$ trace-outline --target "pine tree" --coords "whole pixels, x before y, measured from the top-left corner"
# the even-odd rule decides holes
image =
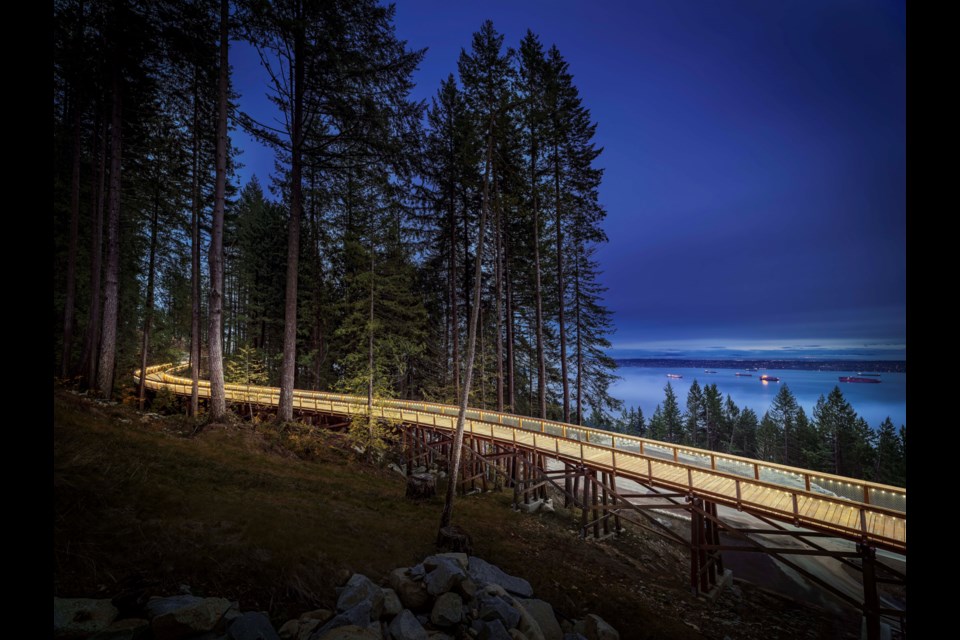
[[[686,403],[686,412],[684,416],[684,425],[680,442],[691,446],[701,446],[706,423],[706,414],[702,390],[698,382],[694,379],[688,392]]]
[[[683,422],[681,413],[675,393],[669,380],[664,388],[665,398],[663,405],[662,417],[664,425],[664,438],[667,442],[676,443],[681,443],[683,436]]]
[[[780,456],[782,453],[782,433],[769,411],[764,413],[756,433],[756,443],[755,456],[757,459],[771,462],[780,462]]]
[[[780,450],[776,457],[777,461],[787,465],[796,466],[801,462],[801,454],[798,436],[797,421],[800,408],[794,396],[786,384],[782,384],[770,407],[768,414],[781,438]]]

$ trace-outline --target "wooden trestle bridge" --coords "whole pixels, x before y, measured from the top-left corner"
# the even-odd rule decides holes
[[[581,536],[603,537],[620,531],[624,520],[665,537],[691,551],[690,582],[693,592],[707,594],[724,578],[722,551],[767,553],[852,606],[863,610],[867,638],[880,638],[880,619],[905,634],[906,617],[905,602],[892,603],[878,595],[878,583],[906,584],[906,574],[877,558],[878,550],[906,556],[906,489],[554,421],[471,408],[466,415],[461,487],[472,488],[499,481],[513,489],[516,503],[545,498],[548,485],[564,496],[565,504],[581,509]],[[372,412],[400,426],[409,471],[422,464],[449,458],[458,411],[457,406],[406,400],[377,400]],[[338,421],[367,410],[367,398],[317,391],[294,390],[293,403],[295,411]],[[799,559],[787,556],[819,556],[831,558],[860,573],[864,591],[857,598],[804,567]],[[181,365],[163,364],[146,369],[146,388],[156,391],[165,388],[180,396],[192,396],[192,380],[175,374]],[[269,408],[279,405],[279,388],[226,384],[226,401]],[[689,539],[661,523],[651,510],[681,509],[691,517]],[[199,397],[210,398],[209,381],[199,381]],[[750,519],[732,518],[729,509],[751,515]]]

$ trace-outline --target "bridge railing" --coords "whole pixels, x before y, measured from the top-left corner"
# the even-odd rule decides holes
[[[837,526],[837,531],[859,532],[887,545],[903,546],[904,542],[869,533],[868,519],[891,518],[902,520],[905,529],[906,495],[905,489],[704,450],[540,419],[475,409],[470,409],[464,426],[470,434],[517,442],[570,460],[588,461],[592,465],[625,472],[624,460],[641,460],[651,478],[655,476],[660,484],[711,493],[703,488],[708,479],[724,478],[733,481],[735,496],[729,491],[717,497],[736,506],[747,504],[756,510],[794,517],[797,522],[808,520],[800,516],[810,500],[859,507],[860,521]],[[374,415],[447,429],[455,428],[457,407],[435,403],[397,400],[377,400]],[[343,394],[296,390],[293,397],[295,408],[349,416],[366,410],[366,399]],[[225,390],[227,401],[276,406],[280,390],[271,387],[227,384]],[[191,380],[168,373],[172,365],[161,365],[147,370],[149,388],[166,386],[182,396],[191,394]],[[774,508],[764,502],[752,504],[744,497],[752,488],[781,492],[786,498],[783,506]],[[201,395],[209,396],[209,381],[199,381]],[[518,434],[528,433],[518,441]],[[809,522],[823,527],[823,522]]]

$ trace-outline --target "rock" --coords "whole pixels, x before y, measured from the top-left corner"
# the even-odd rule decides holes
[[[520,615],[520,619],[516,628],[520,631],[530,640],[545,640],[544,635],[538,623],[520,603],[514,603]]]
[[[416,611],[425,609],[430,603],[431,600],[424,584],[413,580],[407,573],[407,569],[399,568],[391,572],[389,579],[390,586],[396,593],[404,607]]]
[[[469,559],[468,575],[480,585],[497,584],[501,586],[507,591],[521,597],[528,598],[533,597],[533,589],[527,580],[507,574],[498,567],[472,555]]]
[[[149,620],[138,618],[128,618],[121,620],[116,620],[105,629],[91,636],[89,640],[140,640],[146,638],[149,632],[150,624]]]
[[[331,631],[337,628],[347,626],[355,626],[365,629],[370,625],[372,609],[369,601],[363,601],[352,608],[337,614],[309,637],[313,640],[317,640],[324,637]]]
[[[473,549],[472,538],[466,530],[456,525],[449,525],[440,529],[437,543],[439,547],[447,549],[453,552],[460,552],[466,554],[471,554]]]
[[[423,500],[431,498],[436,495],[436,482],[434,476],[429,473],[416,473],[407,477],[406,490],[406,497],[415,500]]]
[[[322,621],[318,619],[299,620],[299,628],[298,635],[296,640],[309,640],[314,631],[320,627],[322,623]]]
[[[563,632],[558,622],[552,606],[548,603],[542,600],[536,599],[526,599],[521,601],[522,606],[526,611],[536,622],[545,640],[563,640]]]
[[[427,632],[411,611],[407,609],[403,609],[392,621],[389,626],[389,632],[393,640],[428,640]]]
[[[339,627],[335,628],[318,637],[324,640],[382,640],[382,636],[365,626],[349,625]]]
[[[446,553],[435,554],[425,559],[423,564],[428,570],[434,568],[438,562],[441,562],[447,560],[452,560],[458,564],[465,572],[469,565],[469,558],[466,553],[452,552],[448,552]]]
[[[322,623],[333,617],[334,612],[327,609],[317,609],[301,614],[298,620],[302,623],[309,620],[316,620]]]
[[[212,631],[232,604],[226,598],[201,598],[190,595],[182,595],[165,598],[151,598],[146,605],[148,614],[152,616],[151,627],[155,640],[174,640],[187,636]]]
[[[300,632],[300,624],[299,620],[291,619],[282,625],[278,631],[278,634],[281,640],[297,640]]]
[[[555,507],[552,498],[548,498],[542,501],[540,510],[546,512],[555,512]]]
[[[499,620],[491,621],[480,621],[480,626],[478,636],[478,640],[512,640],[510,634]]]
[[[465,572],[455,560],[449,557],[431,556],[429,565],[426,560],[423,565],[429,570],[432,564],[433,568],[427,574],[424,580],[429,595],[436,596],[451,591],[461,581],[467,577]]]
[[[386,467],[402,475],[406,476],[406,471],[395,463],[391,462]]]
[[[619,633],[610,625],[599,616],[595,614],[588,614],[585,619],[585,635],[588,640],[619,640]]]
[[[430,620],[433,624],[442,627],[450,627],[456,625],[462,620],[463,604],[461,597],[457,594],[448,592],[441,595],[437,599],[431,611]]]
[[[403,610],[403,606],[398,596],[394,590],[390,588],[382,588],[384,596],[383,605],[381,616],[392,618],[397,615]]]
[[[563,640],[587,640],[583,635],[577,632],[573,631],[573,632],[564,633]]]
[[[430,631],[429,633],[428,640],[454,640],[453,637],[441,631]]]
[[[497,619],[501,621],[506,629],[514,628],[520,620],[521,615],[515,608],[498,596],[492,596],[485,594],[479,598],[478,615],[480,619],[489,621]]]
[[[384,597],[382,589],[365,576],[361,574],[353,574],[340,592],[337,602],[337,612],[343,612],[349,610],[364,602],[369,603],[372,612],[371,616],[374,620],[380,617],[383,607]]]
[[[524,633],[517,629],[510,629],[508,633],[513,640],[528,640],[527,636]]]
[[[54,597],[54,610],[53,625],[55,638],[70,638],[85,637],[104,630],[113,623],[118,614],[118,610],[109,599],[61,598]]]
[[[478,590],[476,583],[468,577],[459,582],[456,588],[457,592],[463,597],[465,601],[471,601],[476,597]]]
[[[264,614],[256,612],[246,612],[239,617],[229,626],[227,635],[230,640],[280,640],[278,635],[269,620]]]

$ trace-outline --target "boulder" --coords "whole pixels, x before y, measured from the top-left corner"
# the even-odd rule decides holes
[[[382,640],[382,635],[366,626],[350,625],[346,625],[329,630],[319,637],[325,640]]]
[[[436,484],[435,477],[430,473],[415,473],[407,477],[406,488],[406,497],[415,500],[425,500],[436,496]]]
[[[522,606],[526,611],[536,622],[545,640],[563,640],[563,632],[558,622],[552,606],[548,603],[542,600],[536,599],[526,599],[521,601]]]
[[[483,620],[500,620],[507,630],[516,626],[520,620],[520,614],[515,608],[498,596],[493,596],[485,594],[478,598],[478,617]]]
[[[424,584],[415,580],[408,575],[408,570],[403,568],[399,568],[392,571],[389,578],[390,586],[398,596],[404,607],[416,611],[425,609],[430,603],[431,599]]]
[[[338,612],[344,612],[351,609],[364,602],[369,603],[373,619],[379,618],[383,610],[384,595],[382,589],[365,576],[361,574],[353,574],[344,587],[340,590],[336,606]]]
[[[299,623],[299,631],[296,640],[309,640],[314,631],[318,629],[322,625],[323,621],[316,619],[308,619],[304,620],[302,619],[298,621]]]
[[[297,640],[300,632],[300,621],[292,618],[282,625],[278,631],[278,634],[281,640]]]
[[[508,631],[498,619],[491,621],[479,621],[479,631],[477,636],[479,640],[512,640]]]
[[[429,570],[433,569],[439,562],[450,560],[456,562],[465,572],[469,565],[469,558],[466,553],[454,552],[448,552],[446,553],[435,554],[423,560],[423,565]]]
[[[428,640],[427,632],[411,611],[407,609],[403,609],[392,621],[389,626],[389,632],[393,640]]]
[[[72,638],[85,637],[104,630],[113,623],[118,614],[118,610],[109,599],[65,598],[54,597],[54,615],[53,622],[54,630],[53,634],[55,638]]]
[[[266,615],[258,612],[246,612],[234,620],[233,623],[229,626],[227,635],[230,640],[281,640]]]
[[[463,597],[465,601],[471,601],[476,597],[478,590],[477,584],[473,580],[468,577],[459,582],[456,587],[456,591]]]
[[[382,588],[384,596],[383,605],[381,616],[391,618],[398,615],[403,610],[403,606],[398,596],[394,590],[390,588]]]
[[[585,619],[585,634],[587,640],[619,640],[619,633],[610,625],[599,616],[595,614],[588,614]]]
[[[510,629],[508,632],[512,640],[528,640],[527,636],[522,632],[518,629]]]
[[[461,598],[458,594],[449,592],[441,595],[437,599],[431,611],[430,620],[434,625],[441,627],[451,627],[461,622],[463,611],[463,603]]]
[[[302,623],[309,620],[316,620],[322,623],[333,617],[334,612],[327,609],[317,609],[301,614],[298,620]]]
[[[148,614],[152,616],[151,627],[155,640],[175,640],[190,635],[195,635],[213,630],[232,604],[226,598],[201,598],[190,595],[182,595],[165,598],[151,598],[146,605]]]
[[[338,614],[328,621],[309,637],[313,640],[317,640],[324,637],[331,631],[337,628],[347,626],[354,626],[366,629],[370,624],[372,616],[372,609],[369,601],[363,601],[352,608]]]
[[[499,585],[509,592],[524,598],[529,598],[533,596],[533,589],[527,580],[507,574],[498,567],[489,563],[482,559],[474,556],[470,556],[468,572],[470,578],[480,585],[495,584]]]
[[[89,640],[139,640],[144,639],[149,635],[150,621],[139,618],[128,618],[121,620],[116,620],[105,629],[91,636]]]
[[[432,556],[429,564],[425,560],[424,565],[428,570],[424,581],[429,595],[438,596],[455,588],[461,581],[467,577],[463,568],[453,559],[448,557]]]

